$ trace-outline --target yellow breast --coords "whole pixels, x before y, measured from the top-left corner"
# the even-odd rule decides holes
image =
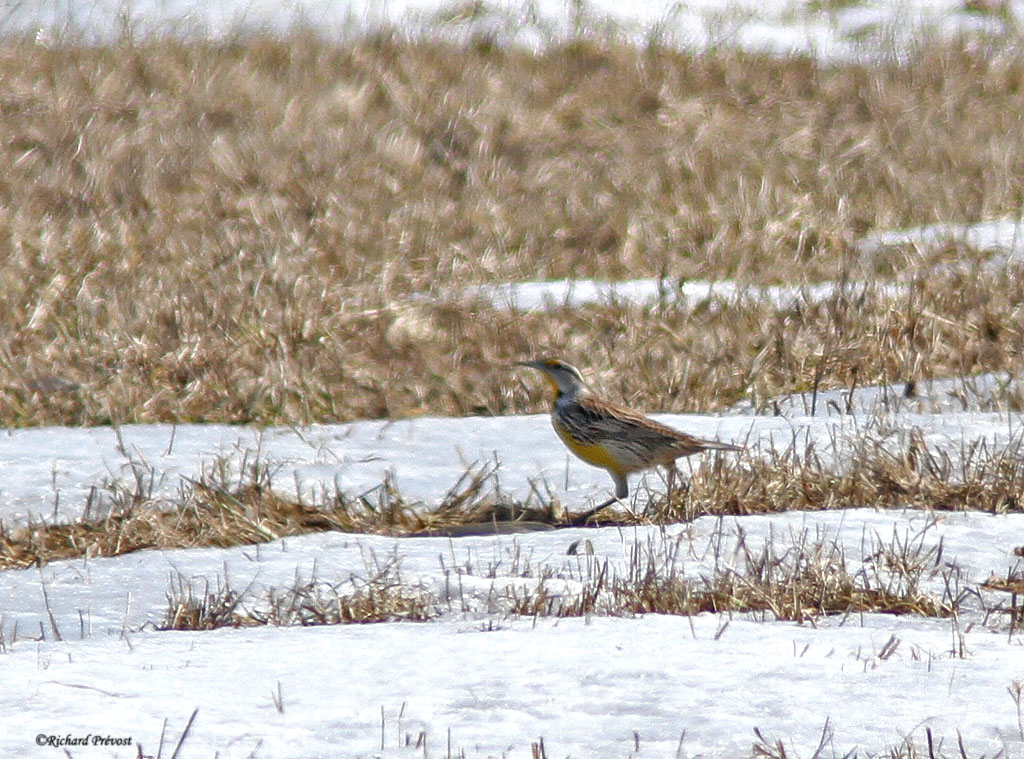
[[[570,436],[562,425],[558,423],[557,418],[553,418],[553,425],[556,432],[571,452],[588,464],[605,469],[618,474],[624,473],[619,463],[611,453],[601,444],[583,443]]]

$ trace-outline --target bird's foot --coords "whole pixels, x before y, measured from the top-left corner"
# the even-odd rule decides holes
[[[618,502],[619,498],[612,498],[588,510],[578,514],[570,515],[570,524],[574,526],[585,526],[592,522],[594,516],[607,507]]]

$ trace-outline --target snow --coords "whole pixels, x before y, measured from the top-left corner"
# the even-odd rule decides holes
[[[963,245],[981,252],[989,253],[993,262],[1005,263],[1019,259],[1024,251],[1024,228],[1020,219],[1003,219],[964,225],[954,224],[937,224],[902,230],[888,230],[874,233],[857,242],[857,248],[862,255],[871,256],[884,255],[887,248],[902,245],[913,245],[922,250],[934,250],[946,245]]]
[[[132,746],[65,747],[76,757],[170,753],[194,710],[197,716],[183,744],[190,754],[230,757],[445,756],[449,745],[468,756],[531,756],[535,740],[552,756],[746,756],[758,736],[782,741],[790,755],[812,755],[824,735],[832,752],[882,752],[907,740],[923,748],[927,729],[948,748],[962,735],[970,754],[1024,756],[1013,688],[1024,676],[1020,633],[1008,634],[1002,594],[979,587],[986,579],[1018,573],[1024,515],[875,511],[866,505],[842,511],[702,519],[673,527],[576,529],[490,537],[404,538],[324,533],[235,548],[136,552],[118,557],[69,560],[0,574],[0,659],[8,676],[0,708],[14,728],[0,734],[0,755],[25,755],[38,736],[131,738]],[[118,495],[140,488],[172,503],[189,481],[206,476],[234,482],[253,461],[272,468],[274,488],[316,504],[338,491],[353,495],[372,490],[387,477],[425,509],[440,501],[468,466],[497,466],[490,487],[518,500],[553,496],[575,511],[607,497],[611,484],[605,473],[568,457],[545,416],[429,418],[271,429],[210,425],[13,429],[0,437],[0,511],[6,523],[63,521],[116,505]],[[851,576],[884,579],[887,547],[920,556],[920,590],[962,601],[956,618],[937,619],[866,614],[797,623],[772,621],[766,614],[523,619],[512,613],[510,597],[541,591],[567,599],[593,585],[596,573],[625,577],[632,556],[650,557],[659,572],[698,581],[725,571],[744,572],[744,552],[771,549],[780,561],[816,544],[842,557]],[[654,415],[660,420],[696,435],[747,444],[749,456],[812,445],[821,458],[841,464],[864,436],[897,443],[915,433],[930,449],[956,453],[981,440],[994,450],[1022,439],[1015,376],[989,374],[904,385],[826,391],[774,399],[762,416],[747,402],[720,416]],[[170,598],[229,589],[241,595],[240,613],[258,615],[290,589],[306,584],[344,595],[380,573],[421,595],[437,615],[431,622],[160,632]],[[569,287],[557,294],[572,308],[596,298],[655,298],[653,284]],[[793,297],[813,297],[807,288],[745,289],[717,282],[716,297],[759,297],[784,306]],[[664,484],[656,473],[632,483],[636,508]],[[533,300],[494,303],[494,307],[549,307],[544,286],[535,283]]]
[[[751,746],[755,726],[805,756],[813,750],[828,719],[839,755],[856,747],[881,750],[912,734],[922,744],[925,724],[951,745],[959,728],[972,751],[1021,750],[1008,685],[1024,671],[1024,652],[1018,640],[957,620],[899,619],[876,615],[809,625],[764,622],[750,616],[524,619],[489,612],[484,585],[500,589],[529,577],[578,575],[578,558],[566,556],[566,547],[584,535],[593,543],[596,562],[607,560],[620,572],[631,547],[682,544],[679,562],[691,577],[708,572],[715,563],[732,563],[739,531],[750,546],[770,533],[781,548],[802,538],[839,540],[854,563],[864,563],[895,529],[902,539],[944,546],[943,568],[955,560],[973,583],[1006,570],[1010,535],[1021,533],[1024,516],[895,514],[862,510],[726,520],[709,518],[668,530],[570,530],[526,536],[437,540],[322,534],[227,550],[141,552],[117,558],[73,561],[0,574],[7,682],[0,705],[14,729],[0,735],[0,753],[17,756],[38,732],[128,734],[153,752],[165,717],[177,733],[193,709],[200,711],[187,745],[192,753],[219,751],[224,756],[290,756],[380,756],[380,720],[384,712],[387,756],[422,755],[398,750],[398,734],[426,732],[437,757],[449,731],[468,756],[529,756],[530,742],[542,738],[553,755],[630,755],[636,730],[644,752],[672,757],[684,732],[685,755],[736,756]],[[387,556],[395,556],[403,578],[415,578],[436,597],[464,586],[450,613],[433,622],[301,628],[247,629],[192,633],[154,632],[141,623],[160,621],[170,574],[196,583],[221,581],[253,597],[314,573],[325,583],[367,574]],[[15,641],[14,622],[22,636],[46,631],[45,642]],[[900,642],[892,656],[878,655],[893,634]],[[271,695],[280,687],[285,709],[278,714]],[[962,634],[966,652],[953,656]],[[53,625],[65,639],[54,641]]]
[[[607,474],[570,456],[553,432],[547,414],[510,417],[424,418],[388,422],[370,421],[305,428],[253,428],[215,425],[127,425],[120,428],[45,428],[12,430],[0,437],[0,459],[6,463],[0,485],[0,516],[6,523],[63,522],[82,516],[88,508],[93,516],[117,504],[119,496],[137,491],[172,501],[191,481],[206,477],[230,486],[243,480],[246,467],[256,461],[270,469],[273,488],[286,497],[319,503],[339,492],[354,496],[371,491],[390,477],[403,495],[428,507],[438,504],[470,467],[497,465],[489,487],[521,502],[536,499],[536,492],[557,497],[569,510],[578,511],[608,497],[611,481]],[[1004,410],[981,410],[945,415],[918,412],[968,403],[975,396],[937,393],[909,401],[895,388],[864,387],[854,392],[853,413],[845,413],[848,391],[821,392],[811,418],[809,396],[795,396],[777,400],[778,416],[748,416],[749,403],[737,408],[728,417],[652,414],[653,418],[696,436],[746,445],[753,455],[812,445],[821,457],[841,458],[870,432],[872,438],[902,440],[910,429],[921,431],[922,439],[937,450],[959,451],[966,440],[986,440],[995,447],[1011,444],[1023,434],[1019,416]],[[649,499],[648,489],[663,488],[658,473],[633,478],[632,491],[642,502]],[[970,388],[971,380],[922,383],[925,388]],[[972,383],[984,388],[985,376]]]
[[[481,301],[494,308],[526,312],[590,306],[632,305],[645,307],[682,304],[691,307],[708,301],[729,304],[740,302],[762,303],[781,308],[823,301],[841,294],[856,298],[868,291],[893,300],[907,294],[907,286],[893,282],[815,282],[802,285],[765,286],[743,285],[733,280],[713,281],[657,278],[611,281],[578,278],[570,279],[482,284],[454,292],[442,293],[439,298],[461,303]],[[892,247],[911,245],[923,252],[934,251],[950,245],[960,245],[988,255],[988,265],[1004,265],[1015,262],[1024,254],[1024,230],[1019,219],[1003,219],[964,225],[937,224],[901,230],[887,230],[871,233],[856,242],[855,248],[864,260],[883,258]]]
[[[449,741],[468,756],[531,756],[531,743],[542,738],[551,756],[631,755],[675,756],[682,736],[682,756],[728,757],[748,754],[757,729],[801,756],[813,753],[826,726],[838,756],[852,749],[882,751],[908,737],[922,747],[925,726],[951,747],[961,732],[970,752],[1021,754],[1024,748],[1009,687],[1024,675],[1024,650],[998,617],[985,625],[984,608],[1002,601],[977,586],[991,575],[1005,577],[1018,563],[1011,552],[1024,532],[1024,515],[905,513],[868,509],[700,520],[666,528],[572,529],[521,535],[449,539],[384,537],[327,533],[227,549],[142,551],[114,558],[71,560],[0,574],[0,621],[8,686],[0,697],[0,709],[17,728],[0,734],[0,755],[22,755],[38,734],[127,736],[153,754],[167,719],[167,754],[195,708],[199,713],[184,744],[191,754],[231,757],[422,756],[424,749],[399,745],[426,733],[429,756],[444,756]],[[209,468],[208,457],[265,456],[279,468],[275,478],[309,493],[316,487],[369,488],[390,468],[403,488],[428,501],[440,499],[470,460],[500,460],[501,489],[522,498],[537,477],[572,506],[608,492],[604,473],[567,459],[544,416],[353,423],[299,430],[203,426],[17,430],[2,438],[0,460],[19,459],[2,477],[4,497],[24,503],[51,498],[55,481],[62,494],[60,516],[68,517],[96,480],[125,473],[134,457],[169,495],[175,478]],[[911,545],[930,558],[921,587],[940,596],[947,584],[968,591],[958,620],[869,615],[804,624],[766,621],[762,615],[641,616],[634,618],[522,619],[508,613],[508,589],[577,593],[601,566],[621,576],[633,551],[659,558],[661,569],[695,579],[742,565],[741,539],[750,551],[770,543],[780,557],[800,544],[838,545],[853,574],[879,571],[876,557],[886,544]],[[223,587],[242,593],[243,609],[260,610],[269,596],[310,580],[340,589],[383,568],[426,595],[441,615],[432,622],[158,633],[174,587],[191,587],[196,595]],[[802,436],[828,446],[888,413],[895,435],[918,428],[929,445],[955,448],[965,440],[1009,441],[1020,431],[1016,415],[1005,412],[912,413],[902,408],[864,412],[855,403],[854,414],[807,416],[659,417],[697,434],[783,446]],[[133,747],[70,748],[73,756],[136,756]],[[585,541],[592,554],[567,555],[575,541]],[[892,635],[900,643],[890,656],[884,650]],[[284,713],[273,704],[280,687]]]
[[[961,0],[912,0],[826,4],[802,0],[692,0],[683,4],[670,0],[641,0],[627,5],[609,0],[592,0],[579,6],[567,0],[508,0],[478,5],[432,0],[293,0],[284,3],[267,0],[219,0],[215,3],[186,0],[43,0],[31,3],[9,3],[0,18],[9,33],[34,35],[45,43],[55,31],[70,31],[89,39],[106,39],[127,27],[137,34],[157,33],[196,34],[223,38],[247,29],[281,32],[297,24],[335,36],[359,34],[388,24],[409,32],[462,37],[485,33],[502,42],[537,47],[575,33],[582,19],[584,29],[608,28],[639,42],[653,38],[695,50],[724,45],[785,55],[806,54],[825,60],[841,61],[908,50],[925,30],[956,39],[970,34],[999,35],[1024,15],[1024,3],[1013,0],[1006,5],[1012,21],[1007,25],[996,13],[971,12]]]
[[[872,417],[897,413],[934,414],[972,412],[1007,412],[1018,407],[1024,394],[1019,378],[1007,373],[985,373],[970,377],[931,379],[893,385],[858,387],[792,394],[772,399],[765,405],[768,412],[789,417],[814,415],[828,417],[856,413]],[[756,411],[755,404],[749,400],[744,400],[731,408],[729,413],[746,414]]]
[[[1024,756],[1024,728],[1014,686],[1024,682],[1024,645],[990,607],[1007,601],[978,584],[1021,569],[1013,550],[1024,544],[1024,515],[877,511],[866,505],[844,511],[714,519],[663,528],[572,529],[512,536],[404,539],[330,532],[235,548],[137,552],[113,558],[68,560],[0,574],[1,756],[61,756],[46,738],[130,738],[132,746],[66,746],[71,757],[169,755],[195,712],[180,756],[291,757],[535,756],[530,745],[542,739],[548,756],[732,757],[750,755],[756,729],[792,756],[812,756],[825,735],[825,755],[879,753],[910,740],[924,756],[928,728],[951,756],[961,735],[969,755]],[[519,500],[550,494],[575,511],[607,496],[607,475],[568,457],[543,415],[507,418],[417,419],[261,430],[234,426],[169,425],[11,430],[0,437],[0,515],[5,525],[68,520],[114,506],[119,494],[141,488],[170,502],[197,477],[237,478],[253,460],[272,466],[274,487],[312,503],[339,491],[358,495],[392,477],[403,494],[430,507],[473,465],[498,465],[492,486]],[[524,619],[508,612],[508,588],[572,595],[603,569],[621,576],[635,552],[654,557],[659,570],[695,579],[744,565],[741,549],[772,545],[779,556],[810,541],[838,547],[853,574],[880,573],[879,550],[907,544],[923,555],[922,589],[940,595],[948,586],[964,591],[961,614],[949,620],[862,614],[798,624],[755,614]],[[775,416],[755,415],[752,403],[740,404],[724,416],[656,416],[695,435],[747,444],[750,455],[809,444],[839,462],[864,433],[894,441],[915,430],[930,447],[956,451],[967,443],[1014,444],[1021,438],[1018,378],[992,374],[891,386],[795,395],[766,404]],[[648,34],[695,48],[721,44],[840,60],[874,51],[893,52],[927,26],[951,35],[999,30],[998,18],[966,12],[960,0],[818,4],[835,9],[815,11],[795,0],[648,2],[628,6],[603,0],[587,7],[638,38]],[[127,24],[140,30],[225,35],[241,27],[282,30],[299,18],[329,33],[356,33],[389,21],[411,31],[435,28],[437,3],[227,0],[209,4],[177,0],[11,3],[1,11],[4,29],[49,41],[53,26],[102,40]],[[439,615],[432,622],[158,632],[174,589],[234,589],[248,613],[257,614],[274,594],[311,580],[342,592],[382,570],[428,597]],[[498,308],[529,310],[599,304],[758,300],[781,306],[833,296],[837,284],[752,289],[732,282],[576,281],[492,285],[449,297],[483,300]],[[867,257],[904,243],[927,248],[954,242],[990,252],[997,263],[1019,257],[1018,221],[1004,220],[965,226],[942,225],[869,235],[857,247]],[[524,21],[531,7],[510,3],[452,30],[491,28],[498,39],[537,45],[573,29],[571,6],[554,0],[534,4],[538,22]],[[641,502],[663,483],[652,473],[633,487]],[[855,284],[899,296],[897,284]],[[578,540],[593,553],[568,554]],[[1007,7],[1020,19],[1021,2]]]
[[[638,619],[509,621],[493,631],[455,621],[408,627],[393,625],[175,633],[135,638],[130,646],[112,638],[53,645],[41,667],[34,656],[7,656],[5,675],[35,695],[27,705],[5,689],[0,701],[14,728],[0,738],[4,750],[24,750],[49,720],[39,720],[37,709],[60,714],[61,733],[84,734],[101,725],[122,725],[112,733],[135,735],[152,754],[165,717],[175,738],[193,709],[199,710],[186,755],[204,755],[198,746],[217,745],[221,757],[423,756],[422,749],[399,749],[400,736],[428,733],[429,756],[445,756],[448,738],[469,757],[530,756],[530,744],[543,737],[549,756],[632,756],[637,739],[643,756],[693,756],[720,757],[749,756],[756,726],[768,737],[783,740],[793,755],[810,756],[828,720],[839,757],[855,746],[888,747],[910,734],[921,747],[926,724],[950,747],[956,746],[953,725],[962,725],[970,752],[994,751],[1017,740],[1014,702],[986,683],[1005,685],[1024,667],[1024,649],[995,636],[971,636],[969,659],[951,658],[948,623],[921,623],[901,629],[901,644],[892,658],[877,658],[890,633],[872,626],[822,629],[734,620],[717,641],[718,621],[709,615],[688,619],[651,615]],[[285,712],[277,713],[271,696],[279,686]],[[97,693],[77,686],[112,682]],[[382,714],[385,751],[380,751]]]
[[[798,287],[788,286],[742,286],[734,281],[676,281],[668,279],[642,279],[607,282],[589,279],[566,279],[481,285],[453,294],[449,299],[459,302],[482,300],[499,309],[522,311],[537,311],[587,306],[626,304],[644,306],[679,304],[693,306],[706,301],[717,301],[727,304],[740,302],[765,303],[780,308],[823,301],[842,293],[855,298],[869,290],[894,299],[907,291],[898,285],[873,283],[847,283],[821,282]]]
[[[390,472],[404,496],[437,504],[470,466],[498,464],[497,482],[504,492],[523,501],[529,498],[534,486],[568,491],[603,498],[606,475],[569,458],[551,429],[547,414],[515,417],[421,418],[397,421],[372,421],[310,427],[258,429],[223,425],[128,425],[118,428],[43,428],[10,430],[0,438],[0,460],[5,461],[5,476],[0,482],[0,516],[8,522],[65,521],[83,515],[91,494],[94,513],[115,503],[117,494],[135,492],[138,482],[156,497],[173,498],[187,482],[206,475],[233,480],[248,463],[257,461],[271,467],[273,484],[283,495],[313,501],[339,491],[355,496],[379,486]],[[657,417],[703,437],[742,440],[751,437],[751,421],[736,418],[661,416]],[[769,437],[775,428],[789,436],[789,424],[781,420],[766,420],[759,425]]]
[[[859,298],[866,290],[894,300],[907,293],[907,286],[892,282],[826,282],[807,283],[801,286],[766,286],[742,285],[734,281],[693,281],[651,278],[610,282],[580,278],[571,279],[484,284],[453,293],[442,294],[441,298],[458,302],[482,301],[495,308],[520,311],[538,311],[598,305],[610,306],[627,304],[646,307],[660,305],[683,304],[691,307],[706,301],[764,303],[780,308],[823,301],[841,294]],[[1020,219],[1002,219],[970,224],[936,224],[901,230],[887,230],[870,233],[856,242],[855,248],[864,260],[880,259],[893,247],[910,245],[922,252],[934,251],[950,245],[960,245],[988,255],[988,265],[1004,265],[1018,261],[1024,254],[1024,228]]]

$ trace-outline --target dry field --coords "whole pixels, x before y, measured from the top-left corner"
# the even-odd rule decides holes
[[[926,44],[906,62],[833,66],[719,50],[693,55],[653,45],[641,50],[595,35],[537,54],[487,44],[408,41],[394,35],[336,44],[297,32],[284,40],[250,36],[223,43],[125,39],[111,48],[4,42],[0,55],[0,422],[4,426],[172,421],[300,423],[423,414],[514,413],[540,409],[540,397],[507,368],[511,361],[539,353],[559,353],[583,367],[606,395],[652,410],[712,410],[737,400],[802,389],[1014,369],[1022,352],[1020,279],[982,270],[971,251],[949,250],[926,256],[908,248],[865,260],[852,243],[869,230],[1020,215],[1023,166],[1024,55],[1010,43]],[[481,304],[420,297],[481,283],[571,276],[611,279],[656,276],[796,284],[825,280],[904,281],[909,294],[895,301],[881,293],[780,310],[767,306],[595,307],[538,314],[502,313]]]
[[[970,48],[930,42],[909,60],[840,67],[719,50],[696,54],[593,37],[534,54],[484,43],[413,42],[393,35],[341,44],[298,33],[284,40],[247,36],[228,43],[125,39],[112,48],[6,42],[0,53],[0,223],[4,232],[0,322],[0,425],[215,421],[296,424],[374,417],[515,413],[541,409],[538,385],[509,370],[512,361],[540,353],[559,353],[582,366],[602,393],[651,410],[705,411],[749,397],[760,405],[781,392],[1016,369],[1023,351],[1021,280],[977,251],[894,249],[872,256],[858,254],[854,242],[870,230],[1020,215],[1024,152],[1016,115],[1024,110],[1024,54],[1007,43]],[[26,566],[74,556],[114,555],[144,548],[235,545],[321,530],[423,535],[515,520],[550,527],[573,522],[555,502],[531,508],[487,500],[487,471],[470,472],[430,514],[384,484],[370,496],[299,505],[276,497],[259,465],[245,483],[202,482],[178,502],[154,510],[144,491],[126,494],[113,514],[76,523],[0,530],[0,567]],[[837,475],[806,451],[728,462],[697,472],[688,490],[637,515],[608,512],[602,521],[683,521],[706,515],[874,505],[1016,511],[1022,475],[1015,450],[978,452],[957,466],[916,445],[893,455],[867,438],[852,470]],[[572,276],[616,279],[653,276],[796,285],[826,280],[903,284],[906,293],[894,298],[884,286],[783,308],[764,302],[597,306],[524,314],[449,295],[474,284]]]
[[[511,370],[513,360],[556,353],[580,366],[603,395],[653,411],[712,411],[746,398],[763,408],[780,393],[999,371],[1017,372],[1024,349],[1024,284],[1015,265],[996,267],[981,250],[896,248],[865,256],[854,243],[873,230],[1022,216],[1024,52],[1011,42],[925,43],[906,60],[838,66],[717,49],[701,53],[625,45],[597,34],[538,53],[469,42],[411,41],[393,33],[342,44],[297,31],[284,40],[248,35],[226,42],[124,39],[109,48],[0,41],[0,426],[123,424],[133,422],[230,422],[275,425],[408,416],[526,413],[544,408],[540,384]],[[799,621],[872,612],[954,619],[967,608],[1019,629],[1019,571],[1004,580],[1012,601],[987,607],[950,572],[940,595],[927,588],[943,550],[899,542],[879,543],[875,574],[845,557],[838,539],[744,546],[740,565],[695,579],[676,574],[674,556],[636,550],[618,575],[581,538],[569,546],[577,571],[515,565],[512,573],[529,580],[487,600],[505,615],[556,617],[721,612]],[[300,504],[281,496],[264,461],[235,478],[206,476],[169,501],[156,500],[140,478],[136,490],[118,490],[113,510],[65,524],[0,525],[0,571],[144,550],[251,545],[324,530],[391,535],[469,535],[573,526],[556,496],[523,505],[489,487],[498,464],[467,469],[433,511],[406,499],[387,479],[377,489]],[[885,447],[869,428],[841,472],[808,447],[709,459],[672,498],[657,497],[642,515],[608,509],[599,519],[605,525],[687,523],[699,517],[856,507],[1020,512],[1024,469],[1020,439],[1001,451],[967,443],[954,461],[909,433],[902,448]],[[159,630],[433,619],[453,611],[387,562],[379,572],[332,585],[296,579],[254,601],[242,590],[173,576]],[[761,302],[594,306],[525,314],[454,296],[472,285],[570,277],[735,280],[750,285],[866,281],[866,290],[784,308]],[[786,746],[757,732],[753,756],[789,757]],[[929,726],[927,756],[969,756],[965,748],[934,747]],[[908,739],[887,756],[926,756]],[[40,585],[54,639],[61,638],[45,585]],[[877,657],[886,660],[901,643],[894,633]],[[560,580],[577,584],[573,594],[551,590]],[[274,705],[284,712],[279,680]]]

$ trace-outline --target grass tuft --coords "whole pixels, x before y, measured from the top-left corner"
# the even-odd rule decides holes
[[[180,576],[172,576],[168,594],[168,605],[162,622],[156,627],[161,630],[207,630],[225,627],[272,626],[305,626],[403,621],[427,621],[440,615],[438,604],[425,590],[403,583],[394,564],[386,564],[366,578],[352,577],[348,581],[334,585],[313,580],[299,581],[283,591],[272,587],[259,602],[242,605],[246,592],[237,592],[229,588],[226,582],[211,591],[205,584],[201,591]]]
[[[863,546],[861,559],[850,559],[836,537],[804,531],[790,535],[771,535],[762,542],[728,534],[721,523],[714,543],[722,553],[708,569],[695,574],[683,558],[690,539],[685,535],[633,540],[621,565],[587,554],[561,565],[533,562],[514,546],[499,575],[496,564],[476,565],[472,562],[442,563],[446,577],[436,590],[403,579],[395,555],[384,561],[368,557],[365,574],[334,583],[298,578],[291,587],[238,593],[219,580],[215,592],[172,577],[163,629],[210,629],[217,626],[346,624],[387,621],[426,621],[447,613],[473,616],[482,613],[532,617],[631,616],[650,613],[689,616],[708,612],[811,623],[826,616],[874,613],[948,618],[957,612],[964,596],[958,571],[937,566],[942,546],[926,547],[923,539],[875,538]],[[479,582],[465,583],[473,576],[492,580],[489,592],[479,593]],[[942,587],[938,596],[928,587]]]
[[[354,496],[340,493],[314,504],[283,497],[273,485],[273,468],[264,462],[250,462],[239,476],[229,477],[226,461],[212,468],[199,480],[190,482],[177,501],[152,496],[152,479],[138,466],[133,490],[119,485],[112,495],[113,510],[103,517],[85,516],[72,523],[38,524],[0,528],[0,569],[25,567],[65,559],[113,556],[139,550],[234,546],[267,542],[290,536],[330,531],[401,536],[436,536],[455,537],[506,534],[584,526],[548,496],[520,504],[501,493],[496,462],[468,467],[436,506],[405,499],[389,475],[378,487]],[[852,443],[853,453],[841,468],[811,448],[749,453],[739,457],[716,457],[694,471],[686,487],[668,498],[656,496],[640,514],[611,506],[587,524],[619,525],[688,523],[702,516],[748,515],[858,507],[1006,513],[1022,511],[1019,495],[1024,486],[1020,439],[1001,448],[975,441],[954,454],[927,447],[919,433],[909,434],[902,449],[869,433]],[[655,596],[663,589],[649,588]]]
[[[794,445],[782,451],[770,450],[765,455],[738,458],[715,457],[710,465],[696,470],[687,488],[670,499],[655,500],[646,517],[657,522],[691,521],[701,515],[734,515],[871,506],[877,508],[909,508],[940,511],[977,511],[989,513],[1021,512],[1020,494],[1024,491],[1024,441],[1019,437],[1000,447],[983,440],[965,442],[961,450],[951,452],[928,446],[918,430],[901,435],[904,441],[894,444],[866,434],[843,457],[843,465],[832,465],[812,447],[800,450]]]
[[[879,541],[869,549],[867,563],[851,567],[839,542],[804,532],[786,539],[774,536],[758,547],[750,546],[741,533],[731,564],[717,564],[710,573],[697,578],[681,573],[681,564],[672,551],[636,542],[630,550],[624,573],[611,573],[607,563],[585,562],[580,591],[551,590],[543,577],[536,589],[512,590],[512,609],[516,614],[565,617],[596,615],[628,616],[647,613],[690,615],[707,612],[767,614],[771,619],[807,622],[824,616],[875,613],[945,617],[954,613],[960,601],[954,578],[946,578],[944,595],[940,598],[921,588],[925,579],[933,576],[936,551],[894,539],[888,544]]]

